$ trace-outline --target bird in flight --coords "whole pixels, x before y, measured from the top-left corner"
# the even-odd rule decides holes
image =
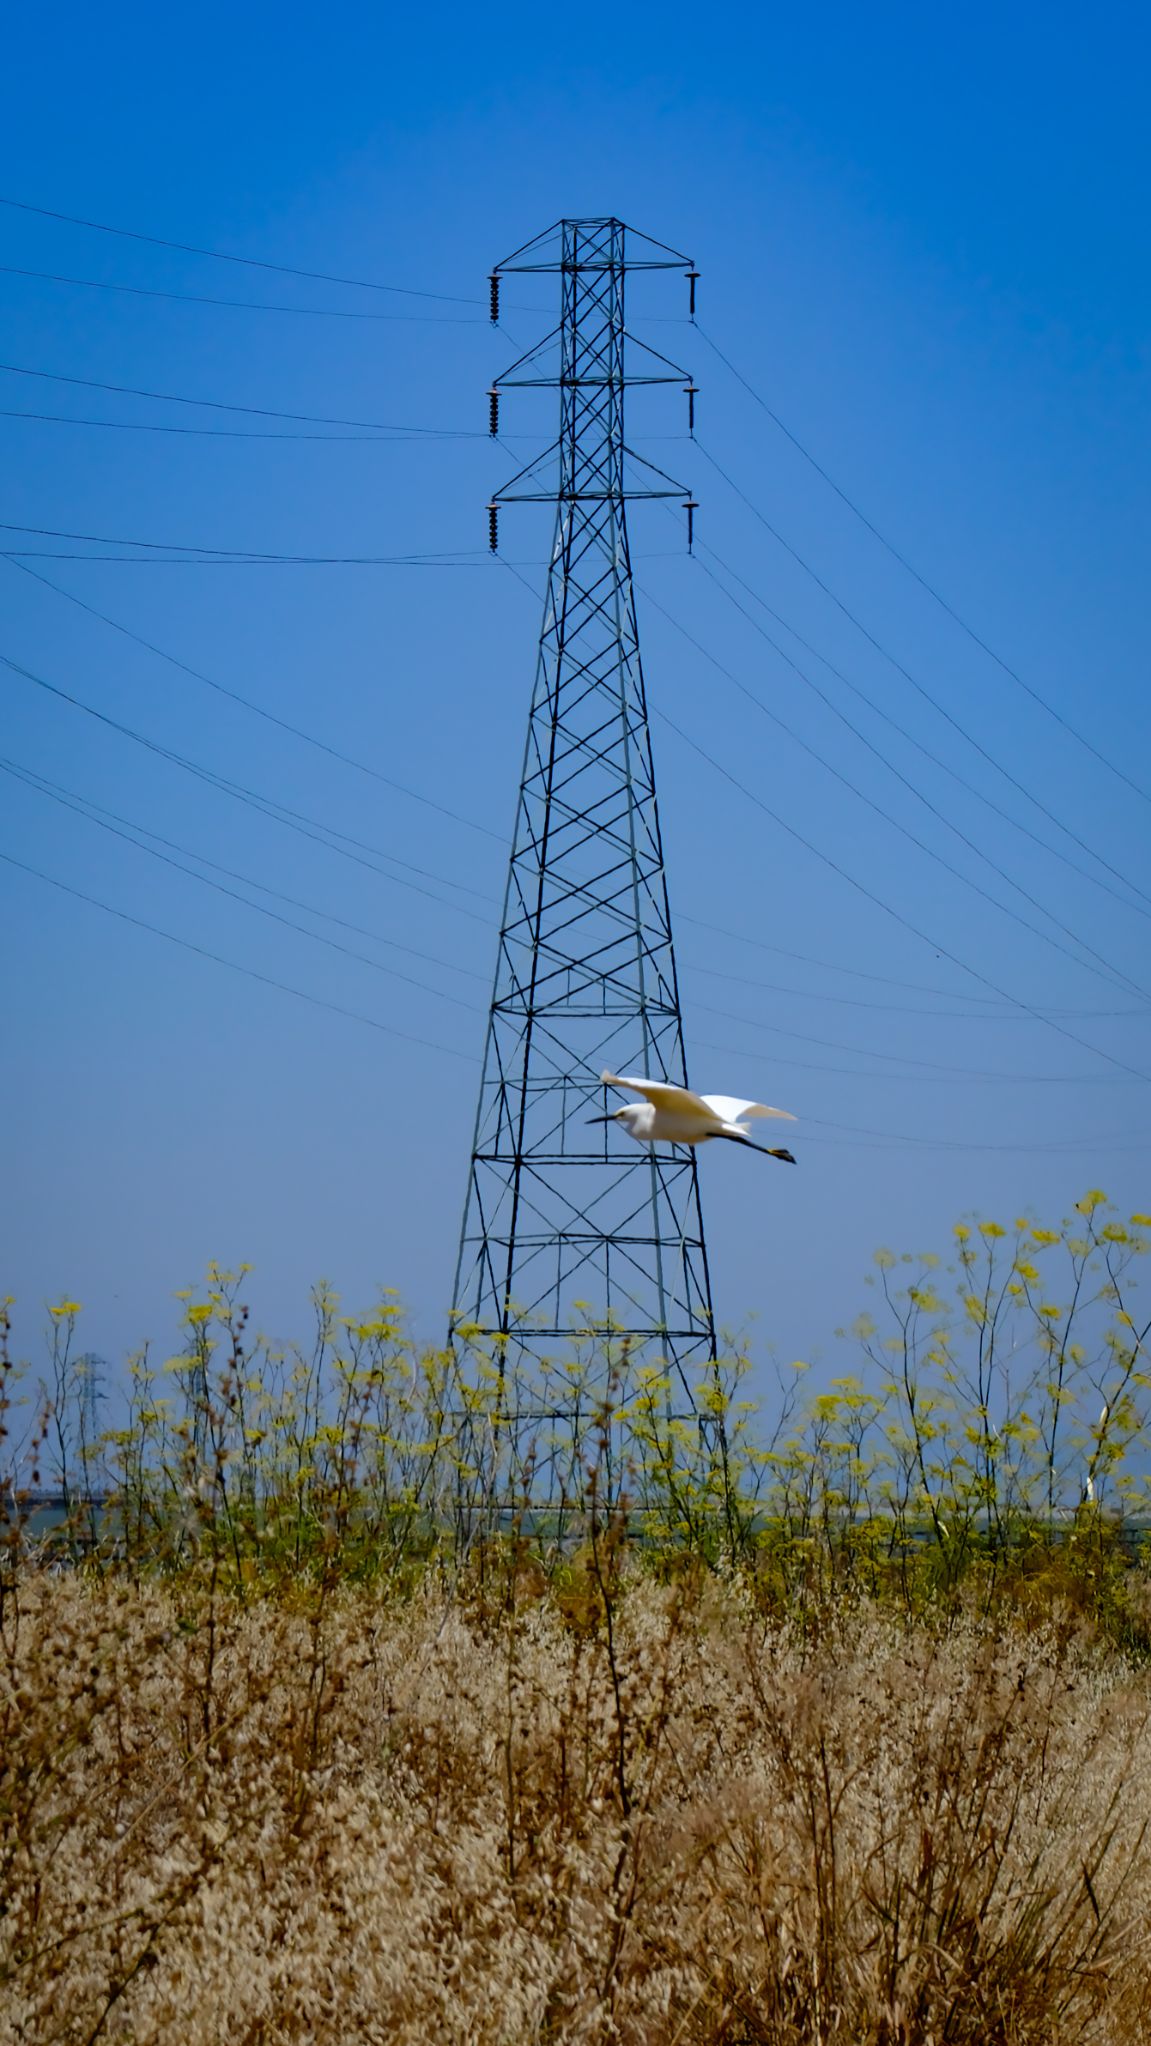
[[[796,1119],[789,1112],[757,1102],[719,1095],[699,1095],[688,1088],[640,1077],[621,1077],[605,1071],[601,1076],[603,1085],[625,1088],[645,1097],[640,1101],[627,1104],[609,1114],[588,1119],[596,1123],[618,1122],[639,1144],[662,1142],[694,1145],[717,1137],[737,1142],[787,1163],[797,1162],[789,1150],[755,1144],[743,1124],[753,1118]]]

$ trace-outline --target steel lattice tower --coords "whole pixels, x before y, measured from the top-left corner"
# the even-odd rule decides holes
[[[559,434],[549,450],[497,493],[489,510],[494,548],[499,503],[554,501],[556,515],[519,802],[509,870],[454,1295],[454,1319],[538,1356],[591,1329],[628,1329],[679,1369],[714,1354],[711,1293],[694,1150],[639,1147],[615,1126],[585,1127],[605,1105],[601,1071],[637,1072],[686,1084],[681,1017],[625,517],[629,497],[676,497],[695,509],[683,488],[625,448],[624,393],[630,383],[675,383],[696,395],[687,375],[624,332],[625,278],[629,270],[680,269],[696,285],[692,262],[610,219],[565,220],[500,265],[492,275],[492,318],[498,320],[499,278],[510,273],[559,274],[562,316],[557,330],[498,379],[490,395],[492,433],[497,431],[500,390],[554,385],[559,391]]]

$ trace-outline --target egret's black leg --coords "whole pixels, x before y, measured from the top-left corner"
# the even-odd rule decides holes
[[[721,1138],[741,1144],[760,1153],[787,1163],[796,1164],[796,1160],[790,1152],[784,1149],[775,1149],[759,1145],[749,1138],[730,1131],[709,1131],[709,1137]]]

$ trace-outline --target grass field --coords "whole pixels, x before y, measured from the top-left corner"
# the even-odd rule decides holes
[[[879,1310],[847,1334],[856,1368],[809,1396],[794,1370],[767,1415],[746,1401],[747,1359],[726,1355],[704,1370],[686,1416],[674,1376],[612,1336],[533,1376],[480,1349],[417,1354],[391,1298],[352,1317],[322,1288],[311,1348],[275,1354],[250,1334],[241,1274],[216,1273],[185,1301],[186,1345],[167,1365],[136,1359],[125,1424],[92,1441],[76,1359],[78,1306],[53,1311],[50,1367],[39,1397],[1,1345],[12,1456],[0,1543],[0,2037],[27,2046],[93,2046],[97,2040],[202,2046],[594,2042],[600,2046],[1146,2046],[1151,2030],[1151,1586],[1146,1552],[1148,1335],[1133,1307],[1147,1218],[1121,1222],[1092,1194],[1061,1229],[964,1225],[952,1261],[876,1259]],[[31,1520],[31,1495],[51,1484],[66,1508],[48,1534]]]
[[[210,1590],[29,1575],[7,1601],[0,1717],[3,1806],[0,2032],[14,2041],[406,2041],[810,2042],[1139,2042],[1151,2035],[1151,1734],[1147,1680],[1066,1614],[990,1627],[955,1615],[946,1629],[846,1607],[807,1631],[763,1617],[753,1587],[698,1573],[602,1588],[586,1561],[546,1588],[531,1567],[404,1599],[360,1591],[243,1603]]]

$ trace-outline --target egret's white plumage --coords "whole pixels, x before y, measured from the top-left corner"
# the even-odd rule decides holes
[[[787,1162],[795,1163],[791,1153],[754,1144],[743,1124],[753,1118],[796,1119],[788,1112],[761,1103],[720,1095],[701,1095],[672,1083],[633,1076],[618,1076],[605,1071],[601,1076],[604,1085],[629,1089],[644,1097],[640,1102],[631,1103],[596,1121],[616,1121],[639,1143],[667,1142],[694,1145],[717,1137],[739,1142]]]
[[[747,1101],[720,1095],[705,1095],[699,1097],[722,1121],[736,1123],[746,1119],[771,1117],[792,1120],[797,1119],[788,1112],[754,1101]]]

